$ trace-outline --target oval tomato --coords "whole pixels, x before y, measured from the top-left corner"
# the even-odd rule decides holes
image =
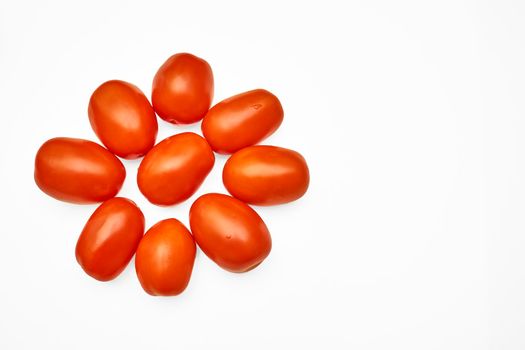
[[[190,226],[196,242],[205,254],[222,268],[232,272],[244,272],[252,269],[257,266],[269,255],[271,248],[271,239],[270,234],[264,222],[254,210],[244,203],[230,196],[214,193],[210,193],[199,197],[193,204],[190,210]]]
[[[187,124],[196,122],[202,119],[210,107],[213,97],[214,83],[213,74],[210,65],[203,59],[187,53],[180,53],[172,56],[160,67],[155,76],[153,81],[152,100],[153,107],[159,116],[166,121],[176,124]]]
[[[150,150],[139,166],[137,178],[139,189],[151,203],[159,205],[172,205],[184,201],[195,193],[211,170],[214,164],[215,158],[213,153],[207,142],[200,136],[194,133],[186,132],[169,137],[162,141]]]
[[[125,169],[120,160],[102,146],[87,140],[60,137],[46,141],[39,149],[36,156],[34,177],[37,185],[45,193],[59,200],[80,204],[101,202],[115,196],[122,186],[126,174]]]
[[[113,153],[123,158],[130,159],[141,157],[151,149],[155,143],[158,127],[156,116],[154,111],[148,100],[139,88],[127,82],[115,80],[102,83],[93,93],[89,102],[88,113],[91,126],[103,144]]]
[[[223,181],[226,188],[233,196],[247,203],[258,205],[272,205],[290,202],[302,197],[307,190],[309,183],[309,171],[305,160],[298,152],[279,147],[262,145],[244,148],[233,155],[228,159],[223,169]]]
[[[76,259],[84,271],[93,278],[102,281],[107,281],[115,278],[123,271],[133,256],[144,233],[145,218],[140,209],[130,200],[118,197],[107,200],[96,209],[87,222],[78,240],[76,247]]]
[[[167,219],[159,222],[149,229],[140,242],[136,255],[135,265],[138,278],[143,288],[147,293],[152,295],[169,296],[180,294],[188,285],[191,275],[194,263],[196,251],[196,247],[192,235],[182,223],[175,219]]]
[[[231,154],[245,147],[253,145],[265,139],[276,131],[281,124],[283,119],[283,110],[280,102],[276,96],[265,90],[261,89],[257,89],[239,94],[222,101],[217,104],[210,109],[204,118],[201,127],[204,136],[214,151],[224,154]]]

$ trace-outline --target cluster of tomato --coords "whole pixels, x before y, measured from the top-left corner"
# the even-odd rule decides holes
[[[204,253],[217,264],[228,271],[241,272],[253,269],[267,257],[271,249],[271,237],[266,225],[257,213],[248,205],[276,205],[296,200],[306,192],[309,182],[309,171],[304,158],[297,152],[281,147],[256,145],[274,132],[283,120],[283,109],[276,96],[262,89],[245,92],[222,101],[211,108],[214,85],[212,70],[206,61],[191,54],[182,53],[171,56],[160,68],[154,77],[151,104],[139,88],[127,82],[114,80],[103,83],[92,93],[88,110],[91,126],[106,148],[87,140],[60,137],[49,140],[38,149],[35,161],[35,182],[43,192],[59,200],[75,203],[102,203],[89,218],[77,242],[76,259],[84,271],[97,280],[108,281],[118,276],[136,253],[135,267],[138,278],[144,290],[151,295],[177,295],[187,287],[193,268],[197,243]],[[168,219],[158,222],[145,233],[145,217],[134,202],[117,196],[127,174],[119,158],[132,159],[144,156],[138,169],[137,182],[141,193],[153,204],[167,206],[185,201],[195,193],[211,170],[215,161],[214,152],[231,155],[223,168],[223,182],[231,196],[215,193],[204,194],[191,205],[189,216],[191,232],[177,219]],[[186,132],[169,137],[155,145],[158,128],[156,114],[166,121],[176,124],[189,124],[201,121],[204,138],[194,133]]]

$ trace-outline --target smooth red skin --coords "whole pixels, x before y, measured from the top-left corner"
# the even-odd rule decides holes
[[[188,53],[180,53],[172,56],[160,67],[155,76],[153,81],[152,96],[152,101],[153,107],[157,114],[165,121],[176,124],[187,124],[194,123],[202,119],[210,107],[213,98],[214,88],[214,80],[212,71],[210,65],[204,60],[198,57]]]
[[[237,152],[228,159],[223,169],[223,181],[226,188],[231,195],[244,202],[256,205],[273,205],[287,203],[298,199],[304,195],[309,185],[309,170],[305,160],[298,152],[280,147],[259,145],[245,148]]]
[[[133,256],[144,233],[145,221],[144,215],[134,202],[128,199],[116,197],[108,200],[101,204],[89,218],[78,240],[76,247],[76,259],[84,271],[93,278],[102,281],[108,281],[117,277],[125,268]]]
[[[34,176],[36,184],[44,192],[55,199],[78,204],[84,204],[101,202],[113,197],[120,191],[126,175],[125,168],[119,159],[103,147],[91,141],[80,139],[59,137],[47,141],[41,146],[36,155]]]
[[[114,154],[127,159],[133,159],[143,156],[154,146],[158,130],[157,118],[151,105],[141,90],[134,85],[123,81],[113,80],[104,83],[97,88],[91,96],[88,108],[89,119],[93,129],[103,144]]]
[[[147,293],[156,296],[173,296],[182,293],[188,285],[192,273],[196,252],[196,248],[194,240],[191,234],[188,230],[182,223],[175,219],[167,219],[159,222],[148,230],[142,239],[137,250],[135,262],[136,272],[142,287]]]
[[[284,116],[283,109],[280,102],[276,96],[266,90],[258,89],[239,94],[231,97],[218,103],[210,109],[204,118],[201,127],[204,136],[214,151],[223,154],[231,154],[241,149],[258,143],[265,139],[275,132],[281,124]]]
[[[186,132],[169,137],[162,141],[150,150],[139,166],[137,180],[139,189],[150,202],[157,205],[171,205],[179,203],[187,199],[196,192],[213,167],[215,159],[213,152],[204,138],[194,133]]]
[[[259,265],[270,253],[272,244],[270,234],[266,225],[257,213],[246,204],[230,196],[216,193],[210,193],[199,197],[193,204],[190,210],[190,226],[196,242],[205,254],[222,268],[232,272],[244,272],[252,269]]]

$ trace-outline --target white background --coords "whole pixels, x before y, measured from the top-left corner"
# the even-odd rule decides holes
[[[134,2],[0,1],[0,349],[431,349],[525,349],[525,137],[525,1],[321,1],[317,3],[266,1],[251,5],[246,2],[211,1],[207,3],[188,1]],[[282,101],[286,117],[280,129],[264,142],[298,150],[307,158],[311,172],[311,186],[306,196],[293,204],[257,209],[272,232],[274,250],[258,269],[242,275],[224,272],[199,251],[190,285],[180,297],[151,297],[141,290],[132,264],[114,282],[100,283],[85,275],[74,259],[74,248],[81,229],[96,206],[78,206],[56,201],[40,192],[33,181],[33,157],[43,141],[59,135],[97,140],[88,123],[87,104],[91,92],[106,79],[123,79],[138,85],[149,96],[154,72],[172,53],[187,51],[207,59],[215,72],[215,102],[242,91],[262,87],[274,92]],[[220,176],[225,157],[218,156],[215,168],[198,193],[182,205],[162,209],[149,204],[137,191],[135,180],[138,161],[124,161],[129,173],[121,194],[137,202],[146,215],[148,226],[171,216],[188,223],[188,208],[197,196],[210,191],[225,192]],[[160,121],[159,140],[182,131],[199,131],[199,126],[177,127]]]

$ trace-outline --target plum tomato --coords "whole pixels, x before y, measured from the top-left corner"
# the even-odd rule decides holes
[[[129,199],[117,197],[103,202],[94,212],[87,222],[78,240],[76,247],[76,259],[84,271],[93,278],[102,281],[108,281],[113,279],[121,273],[131,260],[144,233],[145,218],[140,209]]]
[[[297,152],[282,147],[257,145],[245,148],[232,155],[227,161],[223,169],[223,182],[226,188],[231,195],[247,203],[257,205],[273,205],[286,203],[296,200],[304,195],[309,185],[309,170],[305,159]]]
[[[271,250],[271,237],[267,227],[259,215],[248,205],[230,196],[216,193],[209,193],[198,198],[190,208],[190,226],[195,240],[204,253],[219,266],[231,272],[244,272],[252,269],[259,265],[269,254]]]
[[[277,97],[268,91],[262,89],[258,89],[239,94],[231,97],[218,103],[210,109],[204,118],[201,127],[204,136],[214,151],[223,154],[231,154],[241,149],[258,143],[265,139],[276,131],[283,121],[283,109],[280,102]]]
[[[80,139],[59,137],[48,140],[41,146],[36,155],[34,176],[36,184],[43,192],[56,199],[72,203],[83,204],[101,202],[113,197],[120,191],[126,175],[126,171],[121,161],[106,149],[91,141]]]
[[[142,161],[139,167],[137,177],[138,187],[145,197],[153,204],[166,206],[179,203],[187,199],[195,193],[211,170],[215,161],[214,154],[205,139],[195,133],[185,132],[167,138],[151,149]]]
[[[175,219],[167,219],[157,223],[148,230],[140,242],[137,250],[135,264],[136,272],[141,285],[146,292],[151,295],[164,296],[173,296],[182,293],[188,285],[192,273],[196,252],[196,248],[194,240],[191,234],[185,226],[179,221]]]
[[[158,129],[157,119],[154,110],[146,97],[138,87],[127,82],[116,80],[111,80],[100,85],[93,93],[89,102],[88,113],[91,126],[102,143],[114,154],[125,159],[131,159],[142,157],[154,146]]]
[[[212,71],[210,65],[204,60],[198,57],[188,53],[179,53],[170,57],[159,69],[154,77],[152,91],[152,101],[153,107],[157,114],[165,121],[176,124],[189,124],[194,123],[202,119],[207,112],[212,102],[214,90],[214,80]]]

